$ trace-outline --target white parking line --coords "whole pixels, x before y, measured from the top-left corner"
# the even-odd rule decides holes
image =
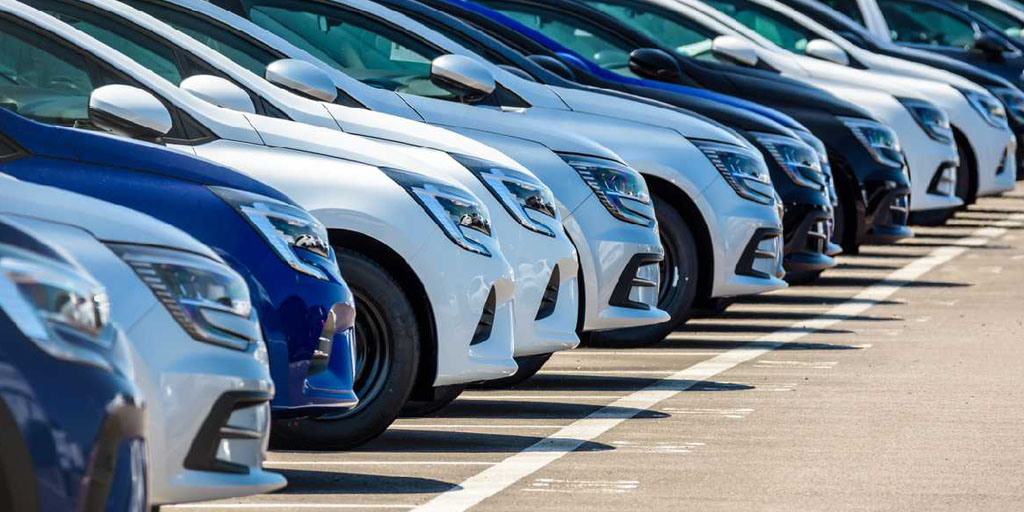
[[[619,398],[626,395],[625,393],[613,395],[499,395],[477,394],[463,394],[457,399],[464,400],[583,400],[610,399]]]
[[[268,468],[290,466],[370,466],[374,465],[379,466],[412,466],[416,465],[433,466],[445,465],[456,466],[492,466],[498,462],[472,461],[380,461],[370,460],[368,461],[268,461],[263,465]]]
[[[561,428],[566,425],[525,425],[521,424],[509,425],[471,424],[393,424],[388,429],[411,429],[434,430],[463,429],[481,428],[490,429],[544,429]]]
[[[661,375],[675,373],[670,370],[582,370],[565,370],[554,369],[550,370],[541,370],[538,374],[548,374],[595,375]]]
[[[413,510],[417,512],[462,512],[511,486],[643,411],[648,410],[700,382],[765,354],[782,345],[804,338],[815,331],[827,328],[862,313],[897,292],[904,284],[916,280],[932,269],[964,253],[969,247],[978,246],[1006,233],[1006,229],[994,227],[976,229],[965,238],[952,241],[950,245],[938,248],[892,272],[877,283],[866,288],[847,301],[828,310],[825,316],[798,322],[757,339],[757,349],[741,346],[680,371],[622,398],[567,426],[516,454],[470,478]],[[1004,222],[1023,221],[1024,214],[1015,214]]]
[[[302,509],[334,510],[339,509],[398,509],[405,510],[412,509],[416,505],[394,504],[336,504],[286,503],[232,503],[228,504],[220,503],[197,503],[195,504],[167,505],[160,507],[160,510],[193,509],[209,509],[213,510],[236,509],[283,509],[287,510]]]

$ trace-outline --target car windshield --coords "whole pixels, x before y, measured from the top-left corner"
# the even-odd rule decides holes
[[[848,17],[855,22],[862,26],[865,26],[865,21],[858,5],[857,0],[819,0],[824,4],[830,8]]]
[[[523,24],[540,32],[595,63],[603,68],[626,76],[635,77],[628,67],[629,55],[637,46],[579,17],[536,5],[513,5],[501,3],[481,2],[493,9],[497,10]]]
[[[743,0],[709,0],[707,3],[748,27],[778,46],[789,51],[800,54],[804,54],[808,43],[818,37],[815,33],[781,14],[771,10],[761,5]]]
[[[942,10],[928,5],[910,2],[881,0],[879,6],[891,31],[892,39],[898,42],[934,46],[968,49],[974,44],[975,30],[971,23],[956,17]]]
[[[962,0],[955,3],[965,9],[974,13],[992,23],[1006,34],[1012,37],[1020,37],[1024,23],[1020,20],[1002,10],[977,0]]]
[[[718,34],[706,28],[686,20],[675,14],[652,5],[645,5],[641,8],[617,2],[610,2],[602,0],[585,0],[587,4],[610,15],[618,20],[672,48],[675,52],[685,56],[706,60],[716,60],[711,51],[713,40]]]
[[[369,85],[392,91],[437,98],[453,99],[452,93],[433,84],[430,78],[431,62],[444,53],[418,40],[396,27],[341,6],[294,0],[241,0],[241,15],[316,57],[325,63]],[[225,2],[214,0],[214,4],[230,8]]]

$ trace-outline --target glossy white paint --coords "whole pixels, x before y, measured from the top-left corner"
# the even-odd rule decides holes
[[[447,130],[395,116],[303,98],[276,86],[233,62],[214,50],[150,16],[112,0],[81,0],[148,31],[166,38],[287,114],[292,119],[316,126],[372,137],[399,154],[407,154],[414,160],[412,170],[457,182],[469,189],[487,205],[503,252],[515,271],[515,356],[524,356],[574,348],[579,342],[575,332],[578,306],[577,259],[575,250],[557,218],[547,223],[555,236],[548,236],[526,229],[506,211],[499,199],[475,176],[449,155],[454,154],[473,157],[536,178],[530,170],[494,148]],[[267,73],[285,74],[305,72],[304,82],[316,81],[311,75],[319,74],[330,84],[330,78],[318,68],[298,59],[273,63]],[[535,318],[548,282],[557,267],[559,278],[559,294],[555,313],[538,322]],[[197,75],[184,80],[180,88],[193,92],[185,87],[186,83],[213,78],[218,82],[226,79]],[[363,163],[387,166],[396,164],[383,159],[372,162],[364,158]],[[317,86],[325,94],[327,86]],[[313,70],[302,70],[302,66],[310,66]]]
[[[960,76],[920,64],[871,53],[855,46],[809,18],[773,0],[754,0],[793,19],[819,36],[833,43],[869,69],[858,69],[788,52],[776,46],[752,30],[713,8],[696,0],[676,0],[714,18],[760,46],[759,56],[790,78],[803,79],[810,78],[827,90],[831,84],[841,85],[833,93],[875,113],[872,102],[866,102],[843,85],[860,90],[868,88],[895,96],[931,102],[946,112],[953,126],[965,136],[978,165],[978,195],[989,195],[1011,190],[1015,184],[1014,159],[1015,137],[1008,127],[1002,128],[992,126],[973,108],[960,89],[996,99],[983,88]],[[912,211],[952,206],[948,199],[927,193],[927,186],[937,167],[911,168],[915,188],[912,193]],[[879,119],[891,124],[898,131],[906,153],[923,150],[942,152],[934,143],[922,148],[909,144],[910,132],[923,130],[878,115]],[[1004,168],[999,165],[1007,152],[1010,172],[996,172]],[[914,155],[914,161],[926,157]]]
[[[503,255],[496,238],[485,240],[491,258],[469,252],[452,243],[410,195],[380,170],[381,166],[414,172],[425,165],[409,152],[361,137],[329,129],[218,108],[187,93],[114,50],[48,16],[7,0],[1,1],[0,8],[34,24],[118,69],[175,108],[182,110],[215,135],[213,140],[173,147],[235,168],[280,190],[315,215],[330,229],[354,231],[372,237],[399,254],[417,275],[426,290],[429,304],[413,304],[433,312],[438,345],[438,360],[435,386],[499,378],[513,374],[517,368],[512,356],[512,301],[515,288],[510,264]],[[468,349],[491,286],[497,293],[496,321],[490,338]],[[473,196],[471,191],[441,178],[430,178]]]
[[[475,58],[490,71],[500,84],[526,100],[532,106],[522,109],[501,109],[474,106],[372,88],[332,68],[281,39],[235,16],[205,4],[190,7],[245,29],[246,33],[256,37],[292,58],[305,60],[326,67],[339,88],[371,108],[450,128],[510,136],[541,144],[555,151],[572,152],[579,143],[563,136],[568,133],[591,139],[615,152],[629,165],[647,175],[662,179],[686,194],[701,208],[704,223],[711,224],[735,223],[747,226],[781,227],[781,222],[771,205],[752,205],[743,212],[752,216],[742,219],[730,219],[717,205],[734,197],[735,192],[728,190],[732,197],[700,196],[719,189],[707,186],[723,179],[707,159],[686,138],[693,137],[747,146],[746,142],[722,127],[667,109],[597,93],[552,87],[525,80],[489,63],[453,41],[405,16],[368,1],[346,0],[340,4],[372,14],[412,33],[449,53]],[[773,278],[741,290],[727,284],[735,267],[722,258],[733,247],[747,244],[753,231],[739,230],[732,232],[712,232],[716,272],[712,296],[742,293],[754,293],[785,286],[781,280]],[[581,264],[586,268],[588,255],[580,250]],[[194,0],[173,0],[179,4],[195,4]],[[555,184],[530,167],[554,189]],[[512,154],[509,148],[497,146],[500,150]],[[587,311],[588,322],[595,317]],[[608,257],[612,252],[597,255]]]
[[[184,469],[184,459],[214,403],[225,392],[234,390],[274,392],[262,339],[243,352],[192,339],[129,266],[103,244],[112,242],[156,246],[193,253],[224,263],[213,251],[178,229],[136,211],[61,190],[17,181],[5,181],[0,191],[0,213],[43,234],[43,240],[59,240],[61,246],[108,290],[112,319],[131,342],[136,381],[143,393],[146,406],[146,433],[150,456],[150,498],[156,504],[234,497],[273,491],[286,485],[283,476],[262,469],[270,423],[253,421],[238,426],[264,431],[263,438],[233,443],[230,461],[250,466],[249,474],[217,474]],[[269,402],[258,407],[269,416]]]

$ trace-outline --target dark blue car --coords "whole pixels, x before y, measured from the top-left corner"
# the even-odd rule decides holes
[[[79,511],[142,512],[147,510],[146,480],[147,462],[143,428],[143,411],[139,393],[132,380],[131,360],[125,344],[99,314],[98,302],[92,316],[63,307],[73,297],[99,296],[101,288],[85,273],[27,231],[0,220],[0,447],[0,510],[7,512],[37,511],[50,512]],[[42,274],[58,277],[47,281],[39,279]]]
[[[354,298],[341,276],[324,227],[282,193],[240,173],[176,151],[95,132],[37,122],[0,107],[0,136],[6,136],[22,149],[22,157],[0,162],[0,171],[25,181],[57,187],[137,210],[181,229],[215,250],[248,283],[270,355],[270,367],[276,390],[272,405],[275,419],[308,417],[353,406],[358,401],[353,389]]]

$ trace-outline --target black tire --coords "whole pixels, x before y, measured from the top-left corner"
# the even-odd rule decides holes
[[[402,288],[389,272],[367,256],[344,248],[335,248],[343,275],[355,298],[357,312],[356,321],[357,352],[355,390],[361,402],[351,410],[318,418],[305,418],[274,421],[272,437],[275,446],[299,449],[346,449],[365,443],[382,434],[395,419],[408,398],[415,383],[421,348],[421,335],[414,308]]]
[[[824,270],[816,270],[812,271],[803,271],[787,272],[785,276],[785,281],[791,285],[805,285],[810,284],[820,278]]]
[[[473,384],[472,388],[481,389],[505,389],[513,387],[531,378],[540,370],[553,354],[547,353],[544,354],[516,357],[515,360],[518,366],[517,372],[512,376],[501,379],[486,381]]]
[[[973,156],[968,152],[969,142],[965,137],[956,136],[956,144],[960,166],[957,171],[957,179],[955,195],[964,201],[964,205],[959,209],[965,209],[970,205],[976,203],[976,185],[974,182],[976,174],[975,163]]]
[[[430,415],[444,408],[454,401],[466,388],[467,384],[459,384],[434,388],[434,399],[429,401],[419,400],[408,400],[402,408],[400,413],[402,417],[421,417]]]
[[[859,246],[857,234],[859,230],[856,201],[853,190],[848,190],[850,186],[844,178],[837,176],[835,182],[838,204],[833,212],[834,226],[832,241],[841,246],[845,254],[854,255],[859,253]]]
[[[688,225],[680,213],[668,202],[658,197],[653,197],[656,216],[665,257],[660,266],[661,272],[658,306],[672,317],[668,322],[649,326],[594,332],[586,340],[586,345],[598,347],[636,347],[652,345],[661,341],[677,327],[689,319],[696,295],[699,276],[699,258],[695,239]]]

